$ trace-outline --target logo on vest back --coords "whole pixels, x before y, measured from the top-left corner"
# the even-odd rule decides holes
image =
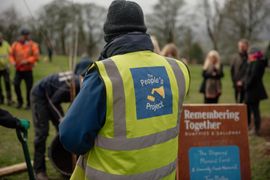
[[[172,95],[170,83],[165,67],[147,67],[145,68],[132,68],[131,71],[134,83],[135,94],[136,100],[136,109],[137,119],[141,119],[170,114],[172,113]]]

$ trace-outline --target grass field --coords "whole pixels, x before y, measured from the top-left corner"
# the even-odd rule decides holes
[[[252,169],[252,179],[260,180],[264,180],[270,179],[270,156],[265,154],[265,141],[263,138],[253,137],[249,137],[250,147],[250,153]],[[0,128],[0,167],[11,165],[17,163],[23,162],[24,160],[22,149],[20,144],[17,139],[15,131],[1,127]],[[68,58],[59,56],[54,59],[53,63],[48,63],[44,61],[40,61],[37,65],[34,70],[34,76],[36,81],[50,74],[55,73],[62,71],[68,70]],[[188,96],[185,101],[185,103],[203,103],[203,96],[200,94],[198,92],[202,79],[201,74],[201,66],[197,65],[190,66],[191,74],[192,82],[191,80],[190,92]],[[229,67],[225,67],[225,76],[222,81],[223,87],[223,93],[220,100],[220,103],[232,103],[234,102],[232,85],[229,72]],[[18,110],[12,107],[1,105],[1,108],[6,109],[14,115],[20,118],[28,118],[31,122],[31,112],[24,110]],[[270,117],[270,100],[266,100],[261,103],[261,109],[263,117]],[[51,179],[61,179],[61,175],[54,169],[49,161],[47,161],[48,174]],[[0,178],[0,180],[4,179],[11,180],[15,180],[20,179],[22,180],[27,179],[27,173],[21,173],[19,174]],[[268,93],[270,96],[270,70],[268,69],[264,77],[264,83],[266,87]],[[32,126],[29,132],[29,146],[31,155],[33,155],[33,141],[34,135]],[[54,128],[50,125],[50,130],[49,137],[47,141],[47,146],[49,146],[56,133]],[[12,72],[12,77],[14,77],[14,69]],[[25,89],[23,84],[23,89]]]

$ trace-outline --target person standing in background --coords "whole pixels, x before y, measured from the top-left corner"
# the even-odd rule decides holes
[[[222,65],[220,59],[219,53],[217,51],[213,50],[209,52],[206,58],[204,63],[202,77],[203,75],[203,80],[202,84],[200,88],[200,92],[204,94],[204,103],[218,103],[219,98],[222,92],[222,88],[221,79],[224,75]]]
[[[269,66],[270,54],[270,40],[269,40],[267,48],[265,50],[265,54],[266,64],[267,62],[266,66]]]
[[[243,39],[238,42],[238,54],[234,55],[234,56],[231,63],[231,76],[235,93],[235,99],[236,103],[243,103],[244,101],[244,92],[245,94],[244,86],[245,82],[244,82],[247,66],[248,52],[249,44],[248,40],[244,39]]]
[[[38,61],[39,57],[39,49],[38,44],[31,40],[29,36],[31,32],[27,29],[22,29],[21,32],[21,36],[19,40],[13,43],[11,48],[10,55],[10,62],[15,66],[16,70],[16,72],[14,80],[14,86],[17,97],[17,104],[16,108],[21,108],[23,104],[23,99],[22,97],[20,85],[21,85],[21,81],[24,80],[26,84],[26,92],[27,100],[26,109],[30,109],[30,92],[33,85],[33,74],[32,70],[36,62]]]
[[[179,53],[179,51],[177,47],[174,43],[168,43],[170,44],[166,44],[160,53],[160,55],[167,57],[178,59],[182,59],[180,60],[186,64],[188,64],[188,61],[186,59],[182,58],[180,58]]]
[[[165,46],[162,50],[161,53],[162,56],[169,57],[177,59],[179,59],[179,53],[178,49],[175,44],[171,43],[170,43],[166,45]]]
[[[8,42],[3,39],[3,36],[1,32],[0,33],[0,104],[4,104],[4,97],[2,89],[2,83],[1,81],[2,77],[3,77],[5,85],[7,102],[7,105],[11,105],[12,103],[11,88],[10,81],[9,64],[8,58],[10,49],[10,46]]]
[[[49,62],[52,62],[53,58],[53,49],[52,45],[50,41],[48,41],[47,48]]]
[[[254,47],[249,50],[248,59],[248,63],[246,72],[245,77],[245,103],[247,104],[248,112],[248,124],[250,129],[251,121],[251,114],[253,114],[254,118],[255,131],[255,135],[259,135],[260,126],[261,122],[260,110],[259,109],[259,104],[261,100],[267,99],[267,94],[263,84],[263,77],[267,63],[266,59],[263,56],[263,54],[260,49]],[[252,134],[254,131],[252,130],[251,131]]]

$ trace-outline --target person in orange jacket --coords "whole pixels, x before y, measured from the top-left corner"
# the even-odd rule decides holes
[[[26,88],[27,92],[26,91],[27,100],[26,109],[30,109],[30,92],[33,85],[33,75],[32,70],[39,57],[39,49],[38,44],[31,40],[29,36],[31,32],[27,29],[22,29],[21,31],[21,35],[20,39],[12,44],[10,52],[10,62],[15,66],[16,70],[16,72],[14,80],[14,86],[17,97],[17,108],[21,108],[23,104],[23,99],[21,93],[20,84],[21,86],[21,81],[24,80],[26,84]]]

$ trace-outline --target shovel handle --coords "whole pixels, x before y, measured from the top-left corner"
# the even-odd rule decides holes
[[[25,159],[27,167],[29,178],[29,180],[35,180],[34,174],[33,172],[33,168],[31,162],[31,160],[27,144],[27,138],[28,132],[27,134],[27,129],[18,129],[17,127],[16,132],[17,136],[22,145]]]

